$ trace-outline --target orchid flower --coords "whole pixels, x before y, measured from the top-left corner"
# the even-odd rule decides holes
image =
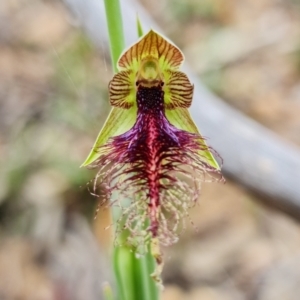
[[[104,200],[111,200],[112,204],[118,205],[122,208],[123,226],[130,231],[129,242],[138,244],[151,240],[153,253],[158,244],[169,245],[177,241],[179,232],[184,228],[185,217],[188,213],[188,209],[196,202],[199,196],[201,182],[216,179],[223,180],[220,168],[213,155],[211,149],[200,134],[188,111],[192,101],[193,93],[193,86],[186,75],[179,70],[184,58],[183,54],[178,48],[155,31],[151,30],[121,55],[117,64],[119,72],[114,76],[109,85],[109,95],[110,103],[113,107],[89,155],[83,165],[99,169],[94,182],[94,192],[103,195]],[[124,206],[122,199],[130,199],[130,204]]]

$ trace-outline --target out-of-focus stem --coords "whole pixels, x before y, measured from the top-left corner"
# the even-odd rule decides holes
[[[105,282],[103,285],[103,291],[105,300],[114,300],[113,293],[110,285],[108,284],[110,283]]]

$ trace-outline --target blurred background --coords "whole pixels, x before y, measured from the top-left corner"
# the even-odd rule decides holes
[[[109,111],[107,85],[112,76],[109,54],[105,39],[103,45],[97,46],[86,36],[79,23],[63,2],[58,0],[2,0],[0,4],[0,263],[0,300],[84,300],[102,299],[102,286],[105,281],[113,281],[108,256],[111,231],[103,229],[111,223],[108,212],[103,211],[93,220],[97,199],[91,196],[86,186],[94,175],[93,171],[79,168],[89,151]],[[188,62],[208,88],[228,103],[281,136],[288,142],[300,147],[300,0],[143,0],[139,1],[163,29],[166,35],[183,50]],[[204,184],[200,203],[190,212],[194,226],[190,226],[177,244],[164,250],[166,263],[163,275],[165,284],[162,300],[298,300],[300,296],[300,228],[298,220],[264,203],[263,199],[227,178],[227,184]]]

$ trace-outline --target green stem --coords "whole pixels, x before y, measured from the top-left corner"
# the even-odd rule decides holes
[[[155,282],[154,281],[150,276],[150,274],[154,272],[155,264],[153,258],[150,253],[149,251],[145,256],[138,259],[135,258],[135,267],[136,281],[138,284],[136,287],[136,291],[137,299],[149,300],[158,299],[158,289]],[[145,274],[142,277],[141,274]]]
[[[117,61],[125,46],[125,41],[124,37],[121,10],[119,0],[104,0],[105,4],[106,15],[109,34],[110,44],[111,57],[113,66],[113,69],[116,74],[117,70]]]
[[[134,250],[124,246],[119,246],[114,249],[113,259],[115,275],[116,277],[119,295],[118,300],[158,300],[158,289],[154,281],[150,276],[154,269],[154,259],[149,252],[138,259],[134,254]],[[114,73],[118,72],[117,65],[117,61],[125,46],[121,10],[119,0],[104,0],[105,4],[107,22],[108,26],[110,45],[111,56]],[[113,211],[113,216],[114,222],[117,222],[119,213]],[[142,30],[139,20],[138,23],[138,34],[142,35]]]
[[[120,246],[114,248],[113,259],[115,276],[117,281],[118,295],[118,300],[133,300],[137,299],[135,293],[134,271],[134,258],[135,260],[134,254],[128,248],[124,247],[118,247]]]

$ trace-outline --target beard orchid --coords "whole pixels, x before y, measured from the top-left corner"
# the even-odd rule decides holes
[[[112,204],[119,205],[122,209],[122,228],[126,228],[129,232],[129,242],[138,245],[142,240],[144,245],[151,240],[152,250],[159,259],[158,244],[169,245],[177,241],[179,231],[183,229],[188,209],[196,202],[199,196],[201,182],[214,179],[223,180],[220,168],[213,155],[211,149],[200,134],[188,111],[192,101],[193,93],[193,86],[186,75],[179,70],[184,58],[182,53],[177,47],[157,33],[151,30],[120,56],[118,63],[118,73],[114,76],[109,85],[109,95],[110,103],[113,107],[90,153],[83,166],[89,166],[98,170],[94,183],[94,192],[101,195]],[[124,199],[130,202],[124,205]]]

